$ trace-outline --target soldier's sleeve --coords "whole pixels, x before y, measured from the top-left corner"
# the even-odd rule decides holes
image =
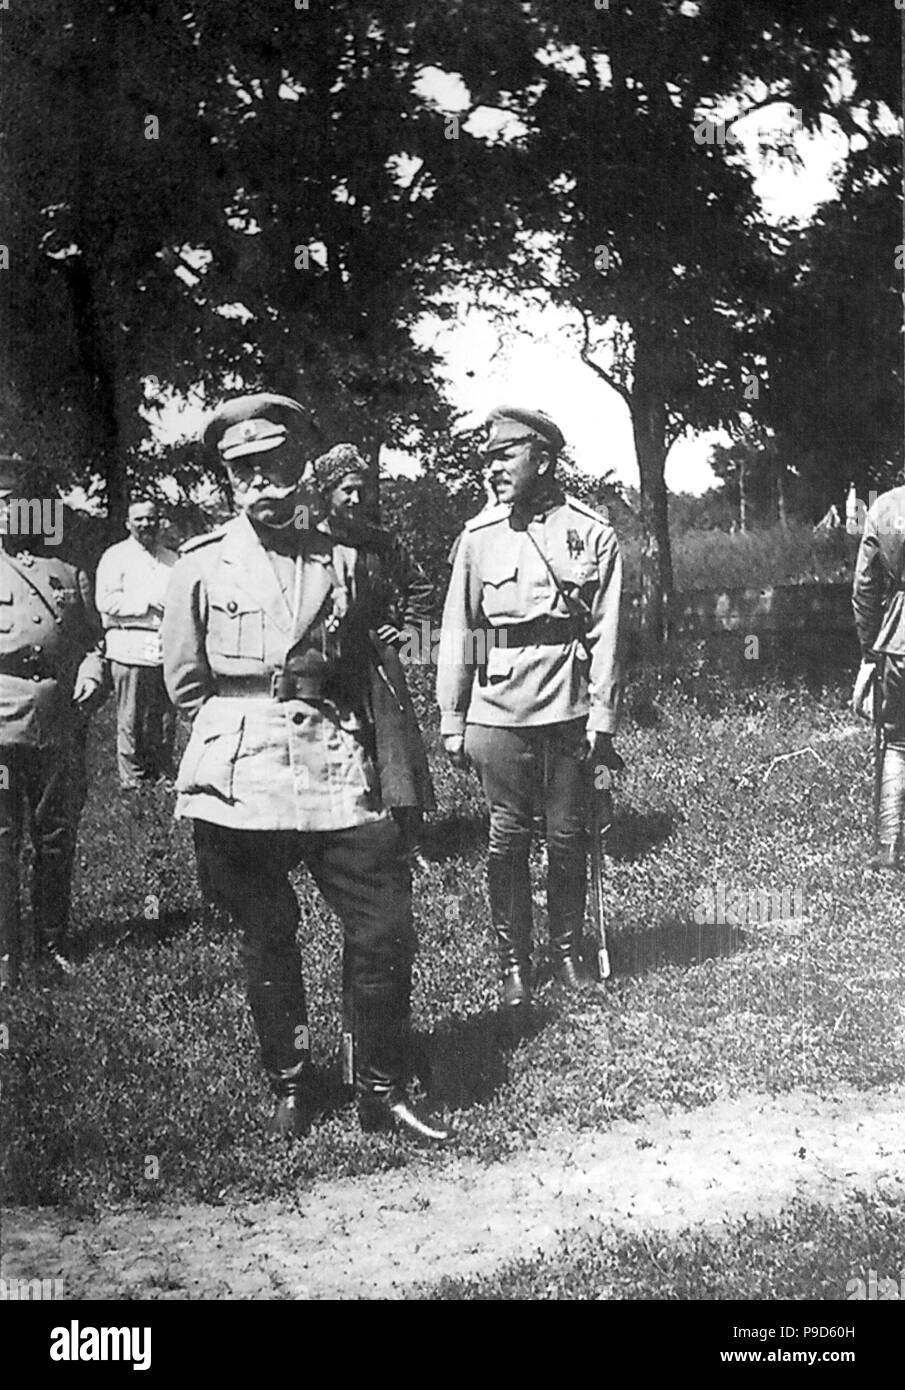
[[[465,532],[457,549],[444,607],[438,655],[437,696],[441,714],[441,736],[463,735],[475,672],[473,635],[481,623],[481,593],[480,578],[476,570],[470,537]]]
[[[161,631],[164,682],[171,699],[177,708],[193,717],[208,698],[214,694],[215,684],[206,655],[205,638],[207,622],[207,602],[203,575],[196,559],[190,555],[180,559],[172,570]]]
[[[621,696],[621,676],[619,655],[619,627],[622,584],[622,561],[615,533],[610,527],[602,532],[598,545],[598,583],[591,602],[591,616],[586,637],[591,659],[589,675],[590,708],[588,726],[589,732],[612,733],[617,729]]]
[[[149,616],[149,595],[147,589],[129,583],[129,579],[115,546],[104,553],[98,563],[95,592],[97,608],[104,620],[135,620]]]
[[[87,649],[78,668],[76,683],[80,684],[83,680],[90,680],[102,686],[104,682],[103,637],[101,625],[94,602],[90,577],[83,571],[79,570],[76,575],[82,610],[83,636],[84,643]]]
[[[864,657],[869,656],[882,624],[885,581],[875,515],[872,507],[867,515],[857,557],[853,581],[852,604],[857,635]]]

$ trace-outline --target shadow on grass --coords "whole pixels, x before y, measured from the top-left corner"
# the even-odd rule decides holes
[[[676,827],[676,818],[668,812],[658,811],[644,813],[628,810],[617,811],[606,841],[606,855],[618,861],[630,861],[639,859],[670,838]]]
[[[520,1043],[537,1037],[553,1016],[549,1009],[535,1000],[529,1014],[513,1021],[512,1011],[493,1010],[441,1023],[430,1036],[418,1035],[415,1040],[414,1054],[417,1066],[419,1058],[426,1065],[427,1076],[420,1074],[421,1083],[430,1089],[431,1102],[456,1111],[487,1101],[508,1081],[510,1055]]]
[[[197,916],[200,909],[193,911],[183,908],[161,911],[158,917],[148,918],[138,915],[132,917],[97,921],[74,935],[66,953],[76,963],[82,963],[98,952],[114,949],[126,944],[141,949],[150,949],[169,942],[177,935],[188,929]]]
[[[739,951],[747,944],[744,932],[736,925],[701,925],[687,920],[667,919],[647,930],[617,931],[611,934],[609,946],[614,976],[642,976],[667,964],[685,967],[700,965],[707,960],[727,959]],[[591,942],[586,942],[592,957],[596,948]]]

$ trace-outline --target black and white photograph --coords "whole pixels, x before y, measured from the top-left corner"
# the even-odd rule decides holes
[[[694,1365],[867,1363],[887,1320],[859,1321],[861,1303],[905,1300],[905,257],[903,126],[905,0],[46,0],[0,0],[0,1299],[44,1320],[26,1348],[31,1365],[107,1362],[163,1371],[151,1330],[165,1303],[226,1305],[307,1302],[601,1302],[611,1338],[634,1313],[632,1344],[673,1365],[651,1303],[701,1320]]]

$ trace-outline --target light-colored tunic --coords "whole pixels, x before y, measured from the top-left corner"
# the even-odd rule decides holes
[[[607,521],[582,503],[560,495],[521,526],[514,524],[508,504],[487,508],[466,525],[457,547],[444,610],[438,656],[437,689],[442,735],[462,734],[467,723],[503,727],[536,727],[588,717],[588,730],[607,733],[615,732],[621,689],[617,652],[622,570],[616,535]],[[529,623],[569,619],[570,613],[548,569],[548,564],[572,603],[579,601],[588,610],[583,641],[566,633],[562,641],[526,641],[510,628]],[[506,633],[505,645],[494,643]]]
[[[351,610],[355,600],[355,551],[318,532],[299,532],[298,579],[292,598],[285,592],[285,554],[275,563],[247,518],[238,517],[216,532],[189,542],[173,571],[162,628],[165,681],[176,707],[194,716],[193,730],[178,773],[176,814],[238,829],[310,831],[333,830],[360,825],[384,817],[374,763],[364,743],[361,716],[348,679],[339,679],[325,698],[277,700],[270,691],[274,676],[281,670],[329,683],[339,666],[342,644],[352,632]],[[354,678],[368,654],[346,650],[342,663]]]

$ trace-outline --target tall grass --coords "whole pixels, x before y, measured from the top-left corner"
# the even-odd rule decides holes
[[[815,534],[810,526],[796,522],[784,528],[777,526],[733,534],[718,530],[695,529],[673,533],[671,539],[676,591],[680,593],[695,589],[762,588],[778,585],[818,582],[850,582],[858,541],[842,531]],[[640,588],[641,542],[627,539],[622,546],[626,570],[626,589]]]

